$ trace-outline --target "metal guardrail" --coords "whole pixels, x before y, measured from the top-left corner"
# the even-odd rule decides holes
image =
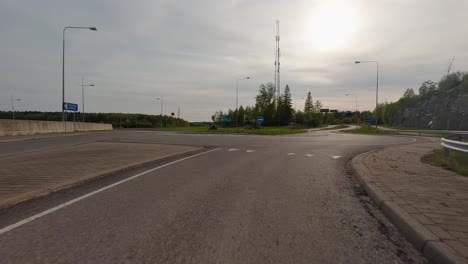
[[[468,131],[463,131],[447,130],[393,130],[394,131],[395,131],[399,134],[410,133],[415,133],[420,135],[421,136],[423,134],[440,134],[445,135],[443,134],[450,135],[468,135]],[[393,131],[391,130],[389,130],[387,131]]]
[[[441,144],[444,148],[445,152],[445,155],[448,156],[449,152],[449,150],[453,150],[460,151],[466,153],[468,153],[468,142],[463,142],[464,136],[458,136],[458,140],[455,140],[450,137],[454,137],[453,136],[449,136],[449,138],[445,137],[440,140],[442,140]]]
[[[393,131],[399,134],[403,134],[407,133],[423,135],[423,134],[430,135],[450,135],[441,138],[441,144],[444,148],[445,156],[449,155],[450,150],[454,150],[466,153],[468,153],[468,142],[463,142],[464,138],[468,138],[468,131],[443,130],[401,130],[397,129],[393,130],[389,129],[383,131]]]

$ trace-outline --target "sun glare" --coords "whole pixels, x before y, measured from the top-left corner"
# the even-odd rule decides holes
[[[311,43],[313,47],[319,50],[326,51],[342,48],[348,44],[352,35],[355,31],[356,24],[354,10],[344,1],[328,1],[325,3],[321,4],[313,15],[311,22],[310,29],[307,37],[309,42]]]

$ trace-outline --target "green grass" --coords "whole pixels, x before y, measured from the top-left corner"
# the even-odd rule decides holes
[[[278,135],[295,134],[304,133],[308,130],[300,129],[291,129],[287,127],[263,127],[260,129],[256,129],[234,128],[218,128],[218,130],[209,130],[208,127],[174,127],[172,128],[166,128],[160,129],[166,131],[177,131],[197,133],[230,133],[234,134],[239,133],[245,134],[268,135]]]
[[[421,160],[426,163],[441,167],[455,172],[460,175],[468,176],[468,153],[459,152],[459,151],[450,150],[449,156],[446,158],[444,155],[444,149],[437,149],[422,157]]]
[[[329,130],[342,129],[350,127],[347,125],[337,125],[339,126],[332,127],[328,127],[320,128],[320,130]]]

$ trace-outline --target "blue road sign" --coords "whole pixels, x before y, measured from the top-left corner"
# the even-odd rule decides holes
[[[366,117],[365,119],[365,123],[373,123],[374,121],[374,119],[371,115],[370,117]]]
[[[74,112],[78,111],[78,104],[71,103],[65,102],[64,105],[64,110],[72,111],[76,111]]]
[[[231,115],[223,115],[222,117],[222,121],[226,122],[230,122],[232,120]]]
[[[258,116],[257,118],[257,122],[260,124],[261,124],[265,121],[264,120],[263,116]]]

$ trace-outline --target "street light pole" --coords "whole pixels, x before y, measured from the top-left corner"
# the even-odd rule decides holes
[[[163,98],[164,98],[162,95],[160,99],[159,97],[156,99],[161,101],[161,115],[160,113],[161,121],[160,119],[161,123],[160,127],[162,128],[163,126],[163,118],[162,120],[163,116]]]
[[[62,121],[64,125],[64,129],[66,130],[65,116],[64,102],[65,104],[65,35],[66,29],[86,29],[94,31],[98,31],[96,27],[66,27],[63,29],[62,42],[63,45],[62,50],[62,103],[61,107],[62,111]]]
[[[379,65],[377,61],[355,61],[355,64],[364,63],[376,63],[376,68],[377,72],[376,77],[376,101],[375,118],[375,127],[377,131],[378,125],[378,100],[379,82]]]
[[[89,84],[85,85],[84,82],[84,77],[82,77],[82,85],[81,83],[82,91],[82,117],[83,115],[82,120],[84,124],[85,120],[85,111],[84,94],[84,88],[85,86],[89,87],[93,87],[96,85],[92,84]]]
[[[11,96],[12,112],[12,117],[14,121],[15,119],[15,114],[14,105],[14,101],[21,101],[21,99],[16,98],[16,99],[12,96]]]
[[[236,127],[238,127],[238,81],[243,80],[250,79],[250,77],[244,77],[246,78],[237,79],[236,82]]]
[[[350,94],[346,94],[346,96],[352,96],[354,95],[355,97],[356,107],[355,105],[356,120],[356,128],[357,130],[358,122],[357,124],[358,120],[357,107],[357,94]]]

